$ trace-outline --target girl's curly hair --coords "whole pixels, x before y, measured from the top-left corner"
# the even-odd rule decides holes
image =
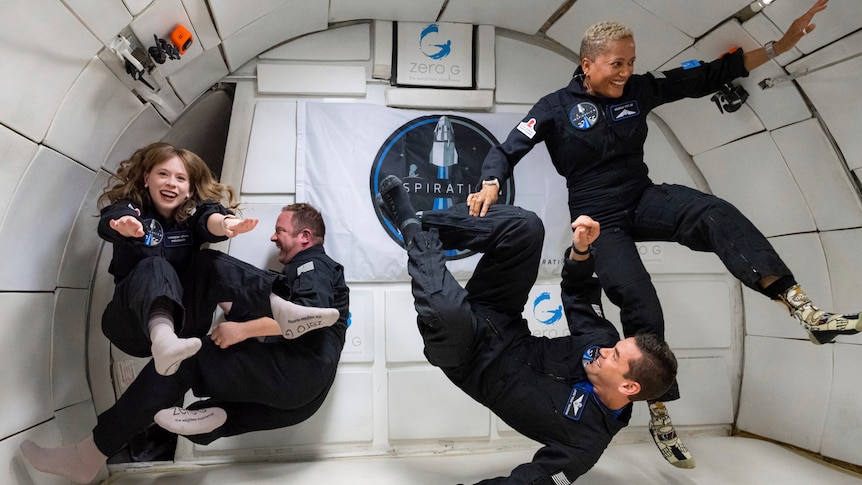
[[[177,223],[185,221],[200,202],[207,200],[220,202],[232,209],[237,209],[239,205],[234,191],[231,187],[216,180],[209,168],[199,156],[186,149],[175,147],[167,143],[157,142],[136,150],[130,158],[122,162],[99,198],[98,205],[100,209],[121,200],[128,200],[139,206],[151,206],[153,202],[148,191],[144,186],[145,175],[152,171],[155,166],[175,156],[179,158],[188,173],[190,186],[190,197],[179,206],[174,217]]]

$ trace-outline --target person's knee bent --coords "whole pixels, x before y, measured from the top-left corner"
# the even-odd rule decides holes
[[[545,232],[543,223],[539,216],[531,211],[521,209],[518,217],[512,219],[512,226],[510,231],[525,235],[519,239],[525,249],[536,246],[542,246]]]

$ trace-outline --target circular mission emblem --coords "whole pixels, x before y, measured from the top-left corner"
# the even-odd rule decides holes
[[[145,244],[149,246],[156,246],[160,244],[164,238],[164,231],[160,223],[154,219],[145,219],[143,223],[145,235]]]
[[[587,130],[593,127],[598,119],[599,115],[598,107],[590,102],[580,102],[572,110],[570,114],[570,121],[575,128],[579,130]]]
[[[449,115],[430,115],[411,120],[394,131],[383,144],[375,157],[370,176],[370,192],[372,204],[379,221],[392,239],[403,247],[404,243],[400,233],[382,214],[375,201],[380,181],[388,175],[398,176],[404,183],[414,208],[418,211],[445,209],[459,203],[465,203],[467,197],[479,183],[482,163],[489,150],[498,143],[494,136],[481,125],[467,118]],[[503,186],[497,203],[511,204],[514,198],[514,187],[510,179]],[[447,252],[447,259],[458,259],[469,256],[473,252],[452,250]]]

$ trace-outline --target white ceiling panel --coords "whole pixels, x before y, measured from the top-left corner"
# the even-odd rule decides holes
[[[709,97],[695,99],[684,99],[658,107],[654,111],[673,131],[688,153],[695,155],[725,144],[748,135],[765,130],[762,124],[750,107],[743,105],[738,111],[731,113],[721,113]]]
[[[822,243],[817,232],[769,238],[773,247],[792,272],[796,280],[815,304],[826,310],[832,309],[832,293],[827,264]],[[743,289],[745,324],[745,334],[786,338],[808,339],[808,335],[783,304],[771,300],[760,293],[745,287]]]
[[[859,270],[859,253],[862,246],[862,229],[852,229],[854,230],[832,231],[822,232],[820,235],[826,255],[833,297],[834,306],[829,311],[840,313],[855,313],[862,310],[862,300],[859,295],[859,289],[862,285],[862,274]],[[838,337],[843,341],[860,344],[860,336]]]
[[[94,172],[54,151],[41,146],[18,186],[9,204],[7,216],[0,227],[0,254],[9,255],[0,266],[0,291],[52,291],[56,288],[62,253],[80,206],[92,183]],[[34,221],[38,221],[38,231],[34,227]]]
[[[747,103],[734,112],[721,112],[711,99],[711,95],[702,98],[685,99],[660,106],[655,111],[671,128],[689,154],[698,154],[765,129],[763,122]],[[715,59],[735,46],[750,46],[756,42],[746,33],[736,21],[731,21],[711,33],[661,67],[662,70],[677,68],[684,61],[692,59],[707,61]],[[795,109],[799,117],[800,108]],[[779,109],[789,110],[792,105],[788,107]],[[750,94],[754,89],[748,88]],[[756,92],[757,97],[763,95]],[[763,104],[768,104],[766,98]]]
[[[97,269],[94,273],[91,288],[90,310],[87,322],[87,341],[88,373],[90,377],[90,387],[96,412],[100,414],[116,402],[116,396],[113,383],[125,381],[124,376],[128,375],[123,367],[125,363],[111,361],[111,349],[112,345],[101,330],[101,318],[104,310],[113,297],[114,287],[113,277],[107,270],[110,264],[113,253],[112,244],[103,243],[100,247]],[[117,371],[116,377],[112,372],[116,367]]]
[[[735,285],[724,280],[698,276],[694,278],[660,278],[653,283],[664,311],[666,341],[673,349],[683,349],[730,348],[732,340],[732,329],[729,323],[733,321],[731,299],[731,292],[737,290]]]
[[[153,142],[160,140],[168,131],[170,127],[151,104],[147,103],[142,108],[138,115],[129,123],[117,138],[102,166],[107,171],[115,173],[120,163],[124,160],[128,159],[135,150]]]
[[[124,28],[128,25],[132,18],[125,6],[120,2],[116,2],[100,0],[65,0],[65,3],[102,43],[107,44]]]
[[[649,176],[656,183],[667,183],[684,185],[692,188],[705,189],[702,176],[689,154],[684,151],[672,133],[661,120],[653,116],[648,116],[647,121],[649,135],[644,145],[644,161],[649,168]],[[692,171],[697,178],[693,178]]]
[[[277,9],[283,5],[288,0],[245,0],[241,2],[234,0],[208,0],[210,9],[219,33],[222,39],[229,37],[244,27],[252,23],[272,11]]]
[[[56,409],[62,409],[74,404],[89,400],[91,396],[87,379],[86,342],[86,325],[87,305],[89,301],[89,290],[61,288],[57,289],[53,323],[53,339],[57,344],[52,346],[51,373],[53,401]]]
[[[570,81],[577,64],[573,61],[551,51],[537,46],[504,36],[496,36],[495,43],[496,84],[497,88],[495,94],[497,103],[515,103],[534,104],[543,96],[566,86]]]
[[[245,163],[245,169],[241,189],[243,194],[266,193],[294,193],[296,189],[296,123],[297,103],[293,101],[275,102],[261,102],[255,104],[254,116]]]
[[[862,55],[855,58],[795,79],[805,92],[828,127],[851,169],[862,168],[862,139],[859,128],[860,114],[862,110]],[[822,66],[862,53],[862,32],[858,32],[788,66],[787,71],[793,73],[816,69]]]
[[[244,27],[228,38],[224,38],[223,47],[229,70],[234,71],[251,59],[263,52],[288,40],[313,32],[325,30],[327,27],[328,3],[319,1],[297,0],[288,0],[279,8],[271,12],[264,17]]]
[[[4,88],[0,92],[0,122],[37,142],[41,141],[54,115],[55,111],[71,85],[93,56],[103,46],[74,16],[62,3],[51,0],[5,0],[0,3],[0,70],[3,74],[2,84]]]
[[[521,0],[449,0],[439,21],[450,22],[467,23],[477,25],[491,25],[529,34],[535,34],[565,2],[561,0],[535,0],[528,2]]]
[[[855,188],[847,176],[846,171],[825,134],[816,120],[812,119],[771,132],[771,134],[795,178],[812,212],[818,229],[822,231],[858,227],[862,226],[862,206]]]
[[[302,60],[325,61],[368,61],[371,56],[371,23],[361,23],[338,28],[331,28],[325,31],[307,35],[262,53],[259,58],[265,60]]]
[[[313,96],[343,96],[364,97],[366,93],[366,68],[362,66],[341,65],[287,64],[269,64],[259,63],[257,67],[257,82],[258,92],[265,95],[278,94]]]
[[[806,405],[800,402],[800,390],[813,396],[828,396],[833,383],[833,346],[824,345],[816,348],[808,340],[803,341],[760,337],[747,337],[744,342],[744,368],[737,424],[739,429],[816,452],[820,451],[821,437],[827,412],[828,405]]]
[[[138,40],[146,48],[155,45],[155,36],[170,43],[170,35],[178,25],[183,25],[189,30],[193,38],[199,37],[194,26],[191,22],[181,0],[159,0],[146,9],[143,13],[135,17],[130,26]],[[169,76],[180,69],[197,56],[203,52],[203,45],[198,42],[193,42],[186,52],[182,54],[180,59],[168,59],[162,64],[156,64],[158,71],[164,76]]]
[[[1,125],[0,126],[0,164],[0,226],[5,216],[10,202],[19,183],[37,150],[38,145]]]
[[[370,19],[400,21],[419,21],[432,22],[436,21],[444,2],[443,0],[425,0],[418,2],[412,2],[401,0],[329,0],[329,21],[335,22],[359,19]]]
[[[755,39],[759,45],[763,45],[770,41],[779,40],[784,33],[779,29],[763,14],[759,13],[754,16],[742,24],[744,29]],[[794,47],[776,57],[775,62],[783,66],[799,58],[802,54],[799,50]]]
[[[398,323],[414,320],[416,313],[412,300],[412,295],[409,289],[402,288],[385,289],[384,306],[384,322],[389,323],[385,327],[385,345],[386,361],[392,363],[422,362],[426,361],[423,351],[424,347],[422,337],[415,329]]]
[[[695,162],[707,180],[714,194],[736,206],[767,237],[771,236],[815,231],[815,225],[807,204],[780,153],[768,133],[761,133],[709,151],[694,157]]]
[[[145,9],[154,0],[123,0],[123,3],[132,15],[136,15]]]
[[[750,95],[745,105],[752,109],[767,129],[772,129],[794,123],[810,117],[810,112],[798,90],[790,83],[764,90],[758,86],[758,82],[767,77],[782,76],[785,72],[776,62],[767,62],[750,73],[748,77],[740,78],[734,83],[743,86]],[[760,48],[761,44],[756,40],[734,19],[719,26],[695,44],[694,48],[701,60],[711,60],[719,57],[737,45],[745,51],[750,51]]]
[[[826,419],[823,432],[822,455],[849,463],[862,463],[862,452],[858,445],[862,437],[862,421],[857,411],[857,405],[862,397],[862,387],[854,385],[833,385],[829,396],[824,399],[828,402]],[[862,360],[862,346],[856,345],[834,345],[834,370],[836,383],[852,383],[858,380],[858,365]]]
[[[182,0],[183,5],[194,29],[196,35],[195,42],[199,42],[204,51],[211,49],[219,45],[221,41],[211,16],[210,11],[205,0]]]
[[[4,372],[0,373],[0,389],[4,390],[0,405],[0,411],[4,417],[0,422],[0,436],[7,437],[52,418],[54,409],[51,388],[50,366],[51,360],[51,332],[54,301],[53,293],[4,293],[0,294],[0,306],[3,310],[0,320],[0,355],[4,355]]]
[[[588,27],[598,22],[607,20],[618,21],[628,26],[633,30],[636,43],[639,47],[637,53],[636,72],[642,73],[656,68],[692,44],[693,39],[675,27],[669,22],[651,13],[631,0],[580,0],[547,30],[547,35],[575,52],[580,52],[580,44],[584,33]]]
[[[66,288],[73,288],[86,289],[90,287],[98,258],[99,252],[102,246],[102,239],[97,235],[98,218],[99,210],[97,206],[98,200],[107,184],[109,179],[109,174],[104,171],[98,171],[85,197],[69,234],[68,241],[63,249],[63,254],[58,279],[58,286]]]
[[[811,33],[803,37],[797,44],[797,48],[804,53],[810,53],[831,42],[859,29],[862,24],[862,6],[858,0],[832,0],[826,9],[815,16],[812,23],[816,24],[816,29]],[[780,0],[764,8],[762,12],[784,33],[794,20],[803,14],[814,4],[814,0]]]
[[[490,411],[478,403],[452,384],[439,370],[429,366],[418,368],[396,368],[388,371],[388,426],[390,439],[395,440],[462,438],[486,438],[490,436]],[[404,320],[398,319],[395,324],[403,324]]]
[[[376,378],[369,369],[352,369],[346,370],[342,367],[337,373],[333,384],[323,404],[311,417],[297,424],[288,427],[242,434],[218,439],[212,443],[205,445],[194,444],[194,452],[211,454],[223,450],[232,454],[237,450],[266,449],[282,449],[304,445],[323,446],[335,443],[369,443],[374,439],[375,387]],[[334,483],[346,481],[329,474],[327,482]],[[293,483],[308,481],[304,477],[298,480],[291,478]],[[353,294],[352,290],[351,295],[351,314],[353,319]],[[259,481],[256,477],[248,479]],[[354,331],[354,324],[349,328]],[[346,479],[351,482],[359,480]],[[345,347],[353,343],[349,341]],[[346,362],[342,356],[341,362]]]
[[[202,55],[195,58],[183,68],[167,78],[178,97],[187,105],[191,104],[197,98],[229,73],[220,49],[216,48],[205,51]]]
[[[633,0],[656,16],[669,22],[678,29],[695,38],[699,37],[711,29],[716,25],[721,23],[749,4],[751,0],[688,0],[683,4],[661,0]]]
[[[94,170],[98,169],[116,139],[129,122],[137,116],[141,109],[141,102],[101,61],[98,57],[94,57],[76,81],[70,88],[67,95],[60,106],[45,138],[45,144]]]

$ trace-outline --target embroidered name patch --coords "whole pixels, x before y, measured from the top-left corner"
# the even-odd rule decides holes
[[[586,405],[589,394],[585,390],[575,386],[573,388],[565,408],[564,413],[565,417],[575,421],[579,421],[581,417],[583,410]]]
[[[612,105],[610,108],[612,120],[616,122],[639,115],[640,114],[637,102],[633,100],[628,102],[616,105]]]
[[[310,271],[314,270],[314,262],[312,261],[307,261],[309,262],[305,263],[297,268],[297,276],[299,276],[304,273]]]
[[[517,130],[524,134],[526,136],[531,139],[535,136],[536,132],[535,129],[536,119],[531,117],[528,121],[523,121],[517,125]]]
[[[580,102],[570,111],[570,121],[575,128],[579,130],[587,130],[592,128],[598,120],[599,114],[598,108],[592,102]]]
[[[172,232],[165,234],[165,240],[164,238],[165,247],[176,247],[187,246],[192,244],[192,235],[190,230],[183,230],[176,232]]]

